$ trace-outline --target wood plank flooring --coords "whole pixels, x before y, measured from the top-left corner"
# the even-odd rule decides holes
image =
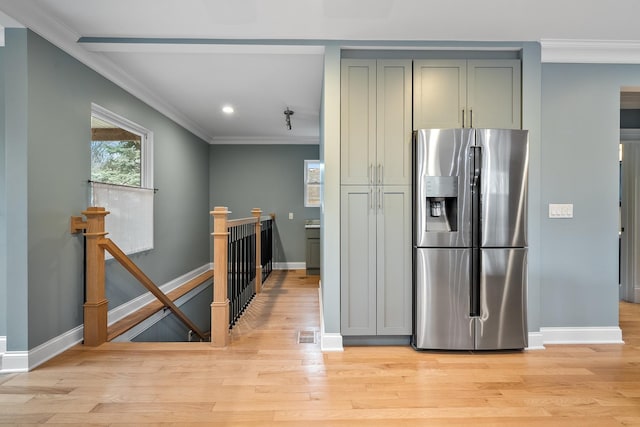
[[[322,354],[318,343],[298,344],[298,332],[319,331],[317,277],[305,277],[303,272],[274,272],[232,333],[231,346],[219,350],[206,343],[107,343],[95,349],[79,345],[29,373],[0,375],[0,425],[46,425],[123,426],[333,426],[544,426],[577,427],[640,426],[640,305],[621,303],[620,321],[625,345],[557,345],[534,351],[482,353],[417,352],[407,347],[347,347],[344,352]]]

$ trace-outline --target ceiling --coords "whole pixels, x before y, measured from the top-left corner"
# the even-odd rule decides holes
[[[11,27],[17,22],[31,29],[118,84],[210,143],[318,143],[324,46],[328,40],[345,47],[366,43],[370,48],[386,46],[393,40],[396,48],[422,41],[497,41],[590,40],[640,42],[640,27],[636,22],[640,7],[637,0],[598,1],[594,0],[486,0],[482,1],[390,0],[180,0],[32,0],[28,1],[0,0],[0,24]],[[284,111],[287,107],[294,111],[291,131],[285,125]],[[235,108],[234,115],[223,115],[221,107],[228,104]]]

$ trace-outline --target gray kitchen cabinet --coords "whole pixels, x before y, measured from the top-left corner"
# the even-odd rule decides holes
[[[410,60],[377,60],[343,59],[341,68],[341,185],[410,185],[411,177],[411,147],[412,69]]]
[[[305,228],[306,242],[306,275],[316,275],[320,274],[320,227],[309,228],[310,227]]]
[[[410,335],[412,331],[411,315],[412,311],[410,211],[411,154],[412,62],[408,60],[379,60],[343,59],[341,70],[341,320],[341,334],[354,336]]]
[[[361,336],[410,335],[412,331],[411,222],[411,192],[409,186],[342,186],[341,191],[341,333],[346,336]]]
[[[460,128],[464,127],[521,129],[521,66],[519,60],[488,60],[414,60],[413,103],[413,128]]]

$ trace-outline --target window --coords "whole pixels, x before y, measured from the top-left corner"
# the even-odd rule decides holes
[[[105,221],[105,227],[111,239],[127,254],[153,249],[153,201],[152,132],[126,119],[92,103],[91,126],[91,205],[104,207],[110,212]]]
[[[304,207],[319,207],[321,202],[321,164],[319,160],[305,160],[304,163]]]

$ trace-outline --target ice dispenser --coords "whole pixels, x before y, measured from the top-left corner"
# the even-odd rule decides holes
[[[426,231],[437,231],[450,232],[458,230],[457,217],[458,176],[426,176],[424,185],[426,196]]]

